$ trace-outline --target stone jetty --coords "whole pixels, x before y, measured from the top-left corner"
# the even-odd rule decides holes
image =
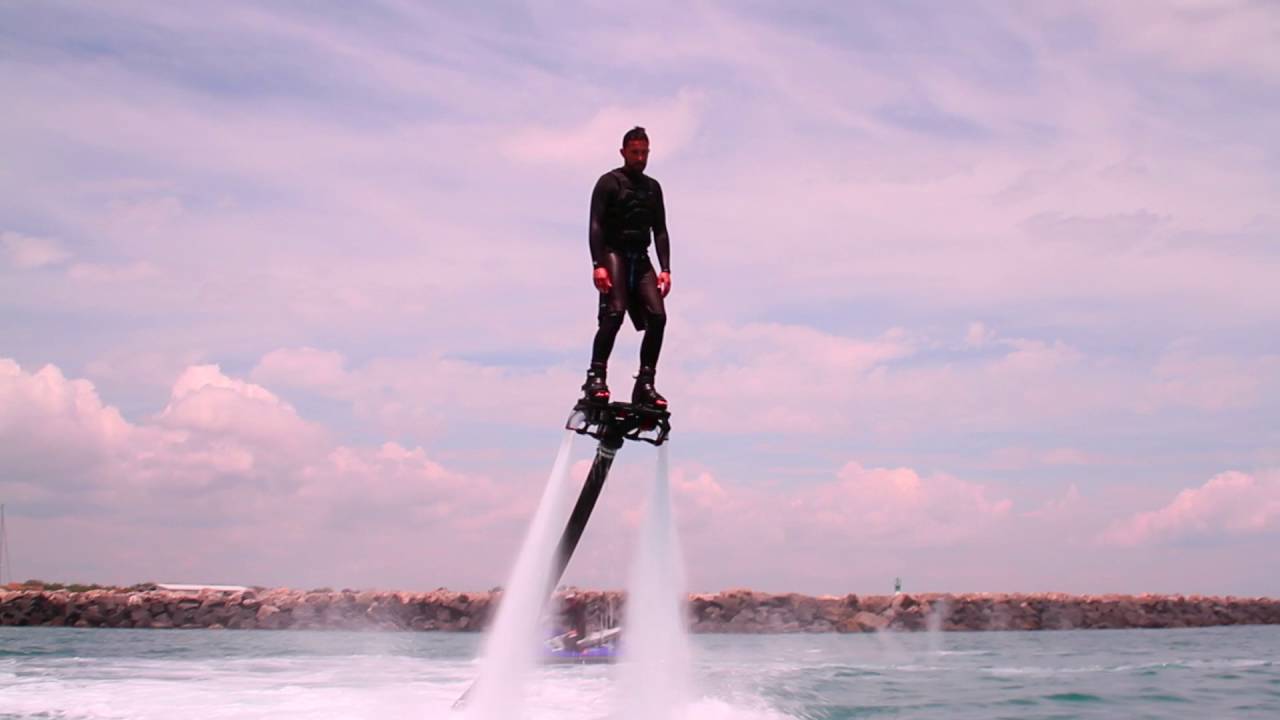
[[[1280,599],[1141,594],[1137,595],[999,594],[924,594],[816,596],[767,593],[740,589],[688,596],[689,625],[694,633],[759,633],[913,631],[933,629],[951,631],[1037,630],[1201,627],[1227,625],[1280,624]],[[285,589],[95,590],[76,592],[30,588],[0,590],[0,625],[99,628],[445,631],[476,631],[483,628],[501,592],[459,592],[442,589],[429,592],[332,591],[301,591]],[[586,600],[589,615],[620,614],[626,597],[619,592],[577,591]]]

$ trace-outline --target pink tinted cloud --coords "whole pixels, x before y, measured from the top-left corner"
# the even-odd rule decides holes
[[[358,366],[349,366],[346,358],[339,353],[304,347],[278,349],[266,354],[250,373],[255,380],[274,387],[297,389],[350,403],[358,417],[373,422],[387,434],[402,435],[406,432],[425,437],[433,436],[450,418],[489,422],[497,416],[508,422],[545,427],[581,383],[581,369],[561,367],[508,368],[434,355],[377,359]],[[586,338],[583,347],[585,367]]]
[[[204,439],[221,444],[232,444],[257,450],[257,455],[265,455],[268,448],[274,458],[286,454],[299,458],[308,457],[328,442],[325,429],[300,417],[295,409],[262,386],[224,375],[215,364],[188,367],[175,381],[169,402],[154,420],[158,427],[175,430],[192,439]]]
[[[32,528],[36,536],[56,538],[25,557],[25,563],[53,575],[78,564],[74,557],[91,541],[98,550],[98,579],[137,581],[120,575],[125,569],[152,577],[172,572],[173,553],[152,553],[150,567],[126,547],[135,542],[178,544],[189,549],[180,566],[206,577],[252,576],[264,582],[340,582],[348,578],[380,584],[395,576],[407,584],[431,576],[490,580],[502,563],[499,549],[509,542],[530,503],[529,492],[498,490],[490,480],[453,471],[431,458],[423,448],[387,443],[374,447],[342,445],[265,387],[226,375],[214,365],[190,366],[174,383],[169,403],[149,421],[133,424],[101,399],[89,381],[67,378],[53,365],[30,373],[8,359],[0,360],[0,464],[8,469],[0,484],[13,506],[45,505],[44,519],[24,518],[24,526],[51,524],[64,529],[65,535]],[[418,546],[414,562],[395,567],[386,556],[388,548]],[[459,543],[472,544],[486,561],[469,564],[449,549]],[[331,554],[323,565],[297,565],[318,547]],[[384,575],[378,577],[362,559],[377,554]],[[200,528],[201,543],[189,543],[184,528]],[[335,527],[343,530],[344,542],[333,539]],[[99,541],[113,534],[119,547]]]
[[[103,404],[91,383],[84,380],[66,378],[57,366],[47,365],[34,372],[26,372],[12,359],[0,358],[0,448],[4,449],[6,478],[33,488],[82,483],[102,463],[114,461],[136,439],[136,428],[126,421],[115,408]]]
[[[704,93],[687,88],[679,91],[673,97],[631,105],[613,105],[588,109],[589,117],[575,125],[563,128],[537,127],[513,133],[503,144],[504,152],[517,161],[560,165],[579,170],[604,172],[611,163],[620,164],[620,157],[613,151],[621,146],[622,133],[636,125],[647,126],[653,149],[667,160],[675,159],[695,135],[699,124]]]
[[[25,235],[19,233],[6,231],[0,233],[0,257],[4,258],[11,267],[20,270],[29,270],[65,263],[73,254],[68,251],[56,240]]]
[[[835,482],[820,485],[799,502],[800,511],[798,522],[810,519],[828,531],[856,538],[928,547],[952,543],[966,539],[993,521],[1007,516],[1012,506],[1011,500],[990,498],[988,489],[979,484],[966,481],[944,473],[923,476],[911,468],[866,468],[856,462],[849,462],[839,471]]]
[[[25,483],[7,478],[3,490],[12,503],[80,504],[77,514],[20,519],[23,535],[41,539],[38,554],[24,558],[45,573],[113,573],[84,579],[174,578],[293,584],[487,587],[500,581],[535,502],[543,467],[511,487],[450,468],[423,448],[391,443],[363,446],[337,444],[266,387],[227,375],[214,366],[190,366],[175,382],[168,405],[151,420],[134,424],[101,401],[91,383],[66,378],[53,366],[29,373],[10,361],[0,364],[0,462],[12,469],[30,447],[45,461]],[[998,486],[941,472],[926,473],[909,467],[874,467],[852,461],[810,481],[777,482],[766,478],[731,479],[699,463],[677,463],[672,475],[677,514],[694,580],[703,589],[746,583],[824,591],[861,586],[900,565],[927,574],[910,552],[960,561],[976,549],[1016,539],[1028,556],[1066,552],[1069,536],[1105,517],[1075,489],[1040,508],[1018,514]],[[1197,533],[1258,534],[1280,526],[1280,476],[1225,474],[1179,496],[1168,508],[1135,516],[1108,533],[1112,543],[1152,543]],[[620,463],[574,571],[575,583],[616,584],[617,556],[627,557],[649,472],[626,461]],[[58,456],[82,456],[70,473],[47,465]],[[78,559],[86,543],[98,548],[94,567]],[[1019,567],[1010,566],[999,581],[1016,588]],[[586,474],[585,460],[574,465],[575,478]],[[331,367],[334,358],[308,353]],[[45,434],[19,432],[26,425]]]
[[[1176,2],[1089,2],[1090,12],[1109,39],[1130,52],[1148,55],[1180,70],[1195,72],[1244,72],[1263,82],[1275,83],[1280,74],[1280,62],[1274,53],[1267,50],[1280,32],[1280,14],[1273,5],[1242,0],[1220,0],[1211,3],[1180,0]],[[1049,14],[1059,12],[1041,4],[1033,12]]]
[[[696,467],[679,467],[672,474],[673,492],[688,556],[703,564],[715,557],[716,566],[694,567],[693,578],[705,582],[708,577],[757,577],[761,574],[798,581],[801,577],[831,587],[846,575],[851,553],[899,552],[904,549],[926,550],[963,545],[1006,528],[1013,504],[990,487],[942,473],[924,475],[910,468],[870,468],[850,461],[831,477],[812,483],[731,483],[717,478],[714,472]]]
[[[67,379],[51,366],[30,374],[10,361],[3,365],[4,430],[0,458],[10,465],[23,439],[14,430],[22,422],[52,433],[43,447],[68,453],[81,446],[100,449],[86,458],[77,499],[97,504],[91,518],[66,523],[100,539],[115,525],[122,541],[144,531],[154,542],[173,523],[223,528],[181,563],[188,571],[221,577],[252,571],[279,578],[316,577],[318,571],[296,572],[287,565],[320,546],[333,553],[331,569],[358,573],[360,554],[381,554],[389,547],[426,545],[407,567],[455,578],[495,577],[505,565],[505,553],[531,509],[532,493],[513,493],[487,480],[451,470],[420,449],[389,443],[371,447],[339,445],[265,387],[226,375],[215,366],[191,366],[175,381],[168,405],[150,422],[133,425],[100,400],[88,381]],[[755,552],[770,565],[821,575],[848,545],[930,547],[969,540],[1009,515],[1010,501],[995,497],[989,488],[942,473],[925,475],[908,468],[868,468],[851,461],[828,479],[806,486],[726,484],[710,469],[677,467],[672,480],[694,551],[700,558],[727,551],[729,567],[749,567]],[[624,469],[610,494],[621,527],[632,533],[644,485]],[[69,536],[45,550],[44,565],[57,568],[85,538]],[[169,571],[166,565],[141,570],[137,556],[122,552],[119,565],[152,575]],[[363,539],[347,550],[335,546],[331,536],[359,529]],[[411,571],[379,555],[384,577],[404,577]],[[42,497],[49,502],[65,502],[72,491],[50,487]],[[255,560],[224,554],[256,546],[263,548]],[[465,559],[452,553],[462,542],[470,543]],[[111,568],[113,550],[106,548],[101,561]],[[156,563],[172,561],[171,554],[155,554]],[[585,462],[577,463],[575,473],[585,474]]]
[[[1063,447],[1044,449],[1021,447],[1004,447],[993,451],[985,465],[993,469],[1010,470],[1018,470],[1048,466],[1081,466],[1106,462],[1104,457],[1075,448]]]
[[[256,379],[271,384],[322,391],[334,391],[342,387],[348,380],[344,358],[340,353],[308,347],[274,349],[263,356],[250,375]]]
[[[1141,512],[1113,525],[1100,538],[1103,543],[1124,546],[1159,544],[1184,540],[1229,538],[1280,531],[1280,473],[1270,471],[1253,474],[1230,471],[1216,475],[1199,487],[1182,490],[1168,505],[1156,510]]]
[[[1278,388],[1268,377],[1275,358],[1230,359],[1180,347],[1145,363],[1116,362],[1116,358],[1084,351],[1064,341],[1001,337],[993,327],[969,325],[961,343],[895,329],[862,338],[798,324],[705,322],[680,316],[672,320],[658,383],[669,396],[681,398],[682,428],[733,435],[745,431],[840,436],[854,433],[896,437],[979,427],[985,431],[1078,422],[1102,414],[1153,412],[1188,406],[1213,413],[1265,404]],[[541,367],[504,367],[434,355],[376,359],[352,366],[340,352],[309,347],[281,348],[265,354],[250,376],[268,386],[298,389],[349,402],[359,416],[392,433],[436,434],[448,417],[481,421],[499,414],[506,421],[542,427],[579,385],[590,336],[588,317],[581,323],[579,360]],[[1010,448],[990,459],[1000,467],[1065,466],[1099,462],[1099,456],[1088,447]],[[623,332],[610,369],[614,391],[626,391],[635,366],[636,334]]]
[[[1178,346],[1164,355],[1152,369],[1152,376],[1145,385],[1144,394],[1140,401],[1141,408],[1151,413],[1166,408],[1186,407],[1213,412],[1254,406],[1264,397],[1280,388],[1280,356],[1272,355],[1244,357],[1215,352],[1197,353],[1194,348]]]

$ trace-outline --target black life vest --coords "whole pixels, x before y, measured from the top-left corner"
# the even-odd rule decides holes
[[[619,193],[614,202],[610,212],[613,235],[622,249],[642,249],[648,246],[656,215],[657,196],[651,180],[643,175],[638,178],[631,178],[621,171],[615,171],[619,185]]]

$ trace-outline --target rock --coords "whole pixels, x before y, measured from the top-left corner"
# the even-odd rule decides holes
[[[854,616],[853,621],[864,631],[877,631],[884,630],[889,624],[889,619],[881,615],[865,611],[859,611]]]

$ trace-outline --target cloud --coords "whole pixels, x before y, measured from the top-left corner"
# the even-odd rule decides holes
[[[68,268],[67,276],[73,280],[88,282],[105,283],[122,283],[142,281],[158,275],[160,271],[154,266],[146,262],[133,262],[133,263],[113,265],[109,264],[75,263]]]
[[[965,344],[970,347],[979,348],[990,344],[996,337],[995,331],[987,327],[984,323],[975,321],[969,324],[965,337]]]
[[[174,383],[168,404],[148,422],[130,423],[117,409],[102,402],[91,382],[67,378],[53,365],[28,373],[10,359],[0,359],[0,466],[6,467],[0,485],[14,510],[28,522],[82,530],[86,535],[68,535],[27,555],[26,562],[54,571],[69,564],[86,538],[115,536],[118,547],[144,536],[151,542],[178,543],[189,527],[212,533],[203,547],[192,545],[180,566],[207,576],[227,577],[246,572],[269,582],[342,582],[341,573],[378,583],[361,565],[361,557],[409,544],[437,543],[417,554],[422,562],[439,566],[442,580],[490,578],[503,563],[494,548],[511,542],[530,501],[530,492],[502,491],[487,479],[449,469],[419,448],[389,442],[373,447],[338,443],[266,388],[226,375],[216,365],[189,366]],[[104,547],[99,553],[100,578],[126,581],[125,568],[149,577],[174,571],[169,552],[141,558]],[[289,568],[316,547],[331,547],[333,532],[360,534],[332,548],[334,568]],[[446,552],[448,537],[474,545],[488,561],[469,568]],[[393,568],[390,557],[373,564],[407,581],[422,570],[416,563]],[[227,546],[251,555],[222,555]]]
[[[610,105],[597,110],[584,122],[569,128],[534,127],[514,133],[504,145],[506,153],[515,160],[568,165],[577,169],[589,168],[598,169],[621,163],[615,151],[620,146],[623,133],[636,125],[647,126],[654,151],[670,158],[678,157],[695,135],[699,124],[699,109],[703,96],[699,91],[683,88],[672,97],[656,102],[627,106]]]
[[[780,323],[701,323],[677,318],[669,329],[658,381],[664,393],[680,401],[681,429],[721,435],[767,432],[789,437],[893,436],[900,439],[980,427],[985,431],[1078,426],[1100,413],[1134,416],[1189,406],[1208,413],[1266,405],[1279,389],[1264,379],[1273,360],[1263,356],[1243,366],[1186,346],[1145,363],[1088,353],[1064,341],[1006,337],[982,323],[969,324],[964,346],[957,349],[944,332],[935,337],[895,328],[869,337],[850,336],[804,325]],[[590,326],[580,328],[579,359],[529,367],[430,355],[374,359],[354,366],[339,352],[308,347],[276,349],[264,355],[250,375],[264,383],[342,401],[389,434],[420,432],[433,437],[446,423],[489,423],[496,417],[509,424],[541,428],[549,420],[546,408],[559,407],[578,390]],[[1054,446],[1062,439],[1052,436],[1037,450],[1013,447],[991,458],[1001,468],[1098,464],[1103,455],[1085,446]],[[636,335],[625,329],[610,364],[613,392],[628,392]]]
[[[922,474],[911,468],[866,467],[852,460],[830,476],[805,484],[727,482],[706,469],[682,468],[673,473],[672,481],[686,535],[695,539],[694,553],[716,554],[737,564],[756,556],[776,565],[794,563],[815,576],[840,566],[842,557],[852,546],[862,550],[943,547],[966,543],[995,530],[1011,515],[1012,501],[998,496],[990,487],[942,473]]]
[[[1273,397],[1278,387],[1275,379],[1280,376],[1280,356],[1264,355],[1246,358],[1214,352],[1197,352],[1195,348],[1177,345],[1163,355],[1152,369],[1152,377],[1145,383],[1140,405],[1146,411],[1153,412],[1166,408],[1190,407],[1207,412],[1221,412],[1233,409],[1253,407],[1267,402],[1266,398]]]
[[[1105,463],[1107,458],[1086,452],[1077,448],[1061,447],[1044,449],[1023,447],[1002,447],[991,452],[989,467],[994,469],[1015,470],[1023,470],[1036,467],[1054,467],[1095,465]]]
[[[348,380],[344,358],[340,353],[307,347],[273,350],[262,357],[252,372],[252,377],[268,384],[287,387],[298,387],[322,391],[339,392]]]
[[[548,420],[547,408],[560,408],[577,392],[582,370],[563,367],[512,368],[435,355],[400,358],[381,358],[354,367],[338,352],[304,348],[280,348],[265,355],[251,372],[253,378],[283,389],[295,389],[347,403],[360,419],[371,422],[388,435],[436,436],[447,424],[473,423],[492,428],[494,422],[545,427]]]
[[[810,521],[832,533],[846,533],[850,538],[922,546],[939,546],[963,540],[996,519],[1006,516],[1012,505],[1010,499],[988,499],[988,489],[946,474],[923,476],[911,468],[866,468],[856,462],[849,462],[838,473],[836,482],[820,486],[801,505],[796,521]]]
[[[136,429],[114,408],[103,404],[92,384],[84,380],[66,378],[56,366],[47,365],[34,372],[26,372],[12,359],[0,357],[0,455],[5,477],[11,482],[34,488],[44,488],[43,497],[50,488],[84,485],[92,482],[96,468],[118,457],[134,439]]]
[[[1178,69],[1196,72],[1234,73],[1246,72],[1262,82],[1273,81],[1280,73],[1280,61],[1266,49],[1280,33],[1280,14],[1273,5],[1242,0],[1217,0],[1209,3],[1182,0],[1172,3],[1135,2],[1119,4],[1103,2],[1092,3],[1091,9],[1101,21],[1100,26],[1116,43],[1132,52],[1148,55]]]
[[[1280,474],[1270,471],[1253,474],[1231,471],[1216,475],[1199,487],[1182,490],[1168,505],[1156,510],[1142,512],[1115,524],[1101,536],[1102,543],[1125,546],[1174,543],[1183,541],[1216,540],[1280,531]]]
[[[61,243],[55,240],[24,235],[9,231],[0,233],[0,250],[10,266],[19,270],[31,270],[63,263],[72,257],[71,253],[62,247]]]
[[[215,364],[188,367],[174,382],[169,403],[155,420],[162,426],[210,435],[235,436],[262,443],[278,443],[319,437],[323,431],[299,417],[294,408],[263,387],[224,375]]]

